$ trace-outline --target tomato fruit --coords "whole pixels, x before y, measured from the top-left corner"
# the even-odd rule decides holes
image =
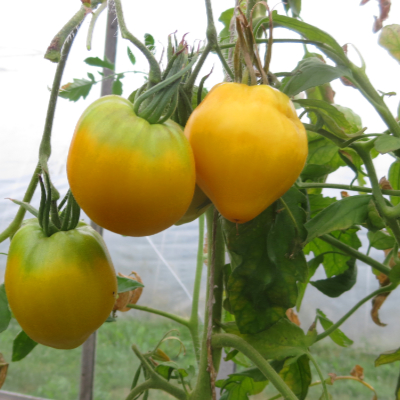
[[[286,95],[267,85],[251,86],[235,83],[222,83],[214,87],[191,115],[185,129],[185,134],[188,138],[192,147],[196,163],[197,183],[224,217],[235,223],[244,223],[254,218],[286,192],[298,177],[304,166],[308,152],[306,131],[296,114],[293,104]]]
[[[11,310],[24,331],[34,340],[44,345],[60,349],[70,349],[78,347],[106,320],[112,310],[117,292],[117,283],[114,268],[107,249],[100,235],[89,226],[81,222],[76,229],[58,232],[48,237],[43,233],[37,219],[27,221],[16,233],[12,239],[8,255],[5,277],[5,288]]]
[[[86,109],[77,124],[68,155],[67,172],[71,190],[77,202],[83,210],[94,222],[111,231],[128,236],[143,236],[155,234],[171,226],[182,217],[188,208],[193,197],[195,182],[195,170],[193,154],[188,141],[179,125],[170,120],[162,124],[151,124],[134,113],[132,103],[121,97],[113,95],[100,98]]]
[[[180,220],[175,223],[177,226],[191,222],[198,218],[201,215],[210,207],[212,203],[198,185],[196,185],[194,194],[192,200],[188,209],[184,215]]]

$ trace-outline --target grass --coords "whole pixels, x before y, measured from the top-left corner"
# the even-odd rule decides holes
[[[131,349],[134,342],[143,353],[153,349],[166,332],[177,327],[176,324],[163,319],[149,320],[135,320],[131,318],[119,318],[117,323],[106,323],[98,330],[94,394],[94,400],[123,400],[128,393],[135,372],[139,364]],[[49,399],[64,400],[77,400],[79,391],[79,384],[81,349],[62,351],[39,345],[24,360],[10,364],[8,375],[3,390],[21,393]],[[312,347],[312,351],[325,377],[329,373],[340,375],[349,375],[353,367],[358,364],[364,368],[365,381],[372,385],[377,391],[379,400],[393,400],[399,369],[398,363],[384,365],[377,368],[374,367],[374,360],[381,351],[367,346],[360,348],[341,348],[326,339]],[[372,399],[373,393],[357,381],[338,381],[332,386],[327,387],[334,399],[347,400],[357,400]],[[162,349],[182,367],[186,368],[190,365],[195,365],[195,359],[188,330],[180,326],[180,337],[187,350],[186,355],[181,354],[177,357],[172,357],[179,353],[179,342],[169,341],[162,345]],[[9,362],[11,359],[12,341],[20,329],[14,319],[9,329],[0,335],[0,350]],[[269,384],[265,391],[257,396],[253,396],[251,400],[265,400],[276,394],[275,389]],[[310,388],[307,400],[317,400],[321,397],[322,387],[318,385]],[[172,397],[159,391],[150,391],[149,400],[168,400]],[[313,382],[320,379],[312,366]],[[170,336],[176,336],[177,332],[171,332]]]

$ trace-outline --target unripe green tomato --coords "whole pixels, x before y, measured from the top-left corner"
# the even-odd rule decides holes
[[[97,100],[86,109],[77,124],[68,155],[67,168],[68,178],[72,193],[83,211],[97,224],[113,232],[129,236],[143,236],[155,234],[171,226],[183,216],[188,208],[193,196],[195,184],[195,168],[193,154],[188,141],[179,125],[170,120],[162,124],[151,124],[134,113],[132,103],[121,97],[113,95],[103,97]]]
[[[294,183],[303,169],[308,153],[308,143],[305,129],[298,117],[291,101],[285,94],[267,85],[251,86],[235,83],[222,83],[214,87],[191,115],[185,128],[185,134],[188,138],[192,147],[196,164],[197,183],[223,216],[234,223],[244,223],[254,218],[286,192]]]
[[[112,310],[117,292],[117,282],[112,262],[102,237],[91,227],[81,222],[76,229],[58,232],[48,237],[43,233],[37,219],[27,221],[17,232],[12,239],[8,255],[5,277],[5,285],[8,301],[12,312],[26,334],[38,343],[59,349],[73,349],[82,344],[107,318]]]

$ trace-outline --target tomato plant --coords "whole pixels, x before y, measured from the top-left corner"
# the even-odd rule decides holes
[[[311,390],[321,390],[321,399],[329,400],[331,388],[346,379],[365,386],[379,398],[373,386],[364,381],[362,368],[357,365],[350,376],[338,376],[321,367],[313,355],[315,344],[329,337],[337,346],[348,347],[354,342],[340,329],[361,306],[372,300],[371,317],[376,325],[383,326],[379,312],[400,282],[400,161],[400,118],[390,110],[386,99],[394,93],[377,91],[369,80],[363,60],[358,67],[348,55],[348,49],[327,32],[302,20],[302,1],[286,1],[280,13],[264,1],[242,0],[219,16],[225,28],[217,32],[210,0],[205,0],[207,19],[206,42],[198,47],[173,34],[168,37],[162,61],[155,57],[155,39],[147,33],[142,43],[127,27],[121,1],[91,1],[83,4],[81,8],[53,39],[45,57],[57,64],[39,156],[39,162],[22,201],[13,200],[21,207],[13,221],[0,235],[1,242],[12,236],[4,287],[0,287],[0,331],[6,329],[13,313],[23,330],[14,341],[15,348],[30,340],[29,348],[12,358],[20,361],[38,342],[59,348],[74,348],[106,320],[116,322],[119,311],[134,309],[168,318],[190,332],[197,365],[186,369],[176,363],[159,346],[169,338],[167,333],[152,350],[131,346],[141,365],[132,374],[127,399],[148,398],[150,390],[161,390],[180,400],[215,400],[218,387],[223,400],[248,400],[251,395],[260,394],[267,385],[275,387],[274,399],[305,400]],[[111,262],[101,238],[79,220],[80,207],[100,226],[123,235],[143,236],[198,219],[199,241],[191,310],[189,318],[136,303],[143,285],[137,280],[117,275],[117,288]],[[48,161],[51,154],[51,134],[56,102],[59,97],[75,102],[87,95],[96,81],[93,74],[62,86],[62,76],[76,32],[85,18],[93,12],[88,34],[89,45],[97,18],[107,7],[115,11],[121,34],[148,60],[149,71],[140,86],[131,88],[127,99],[121,98],[124,75],[131,71],[117,73],[109,59],[86,58],[86,64],[107,69],[113,94],[98,99],[85,110],[77,125],[68,158],[68,178],[72,190],[62,201],[52,181]],[[327,310],[316,309],[314,322],[303,331],[294,310],[300,311],[309,284],[332,301],[355,287],[359,261],[370,267],[370,276],[377,277],[377,289],[357,301],[336,321],[332,321]],[[385,126],[380,132],[369,129],[352,109],[337,104],[331,81],[339,82],[365,99]],[[389,14],[390,1],[382,1],[374,29],[380,32],[379,42],[398,61],[399,25],[383,26]],[[295,42],[304,52],[296,65],[279,72],[272,69],[273,47]],[[212,52],[219,58],[226,79],[208,92],[205,87],[209,75],[201,69]],[[388,349],[383,339],[374,365],[378,366],[400,360],[400,349]],[[217,379],[224,350],[228,359],[245,368],[223,379]],[[206,305],[203,325],[198,315],[203,264],[207,265]],[[378,175],[375,160],[381,153],[393,158],[387,179]],[[351,182],[331,183],[330,175],[344,166],[355,175]],[[38,184],[42,193],[39,211],[29,204]],[[275,38],[276,26],[292,32],[290,37]],[[365,231],[369,249],[363,253],[360,238]],[[325,189],[342,190],[341,196],[327,197]],[[383,260],[371,255],[371,248],[385,251]],[[26,211],[33,213],[37,219],[22,222]],[[325,279],[315,278],[316,270],[325,271]],[[394,382],[396,400],[400,398],[399,384]],[[128,58],[135,65],[135,56],[129,47]],[[203,242],[207,226],[207,247]]]

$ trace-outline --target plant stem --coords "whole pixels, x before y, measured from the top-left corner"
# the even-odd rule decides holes
[[[127,29],[124,18],[122,9],[121,0],[114,0],[115,4],[116,12],[121,33],[122,37],[128,40],[139,49],[146,58],[149,64],[150,69],[149,76],[149,81],[150,87],[155,85],[161,81],[161,70],[159,65],[157,61],[154,56],[148,48],[131,33]]]
[[[150,307],[142,306],[135,304],[128,304],[127,307],[147,312],[154,314],[159,315],[172,320],[178,323],[187,327],[188,327],[189,323],[189,321],[181,317],[174,314],[155,309],[154,309]]]
[[[323,183],[305,182],[300,183],[302,184],[297,184],[297,187],[305,189],[312,188],[325,188],[340,189],[361,192],[368,193],[372,193],[374,189],[365,187],[358,186],[354,186],[338,184]],[[400,196],[400,190],[391,190],[381,189],[382,194],[393,196]]]
[[[272,384],[283,396],[287,400],[297,400],[296,396],[282,379],[265,359],[261,355],[258,351],[243,339],[236,335],[223,333],[213,335],[212,342],[213,347],[217,347],[221,348],[226,347],[231,347],[241,352],[252,361]]]
[[[212,43],[208,42],[201,55],[192,72],[184,85],[184,90],[186,91],[190,90],[191,91],[195,83],[195,81],[204,63],[212,48]]]
[[[332,236],[328,234],[326,234],[319,236],[319,240],[320,239],[334,246],[350,256],[354,257],[372,267],[385,274],[385,275],[389,275],[390,269],[374,259],[364,254],[342,242]]]
[[[67,39],[82,22],[87,14],[88,10],[83,4],[80,9],[55,36],[49,46],[45,54],[44,58],[45,58],[53,62],[58,63],[62,59],[61,50],[64,45],[67,44]]]
[[[323,339],[328,336],[341,326],[353,313],[365,303],[372,298],[380,294],[392,291],[396,288],[396,284],[392,284],[385,287],[379,289],[373,292],[361,300],[347,313],[339,320],[328,329],[323,332],[317,336],[315,342],[317,342]]]
[[[9,225],[0,235],[0,243],[7,239],[7,238],[11,236],[18,230],[25,215],[26,209],[22,206],[20,206],[18,211],[12,222]],[[41,171],[40,163],[38,164],[33,174],[25,194],[22,201],[28,203],[30,202],[32,198],[38,184],[38,177]]]
[[[193,292],[193,296],[191,313],[188,326],[191,334],[196,357],[198,365],[200,361],[200,349],[199,326],[199,318],[198,313],[201,282],[202,273],[204,261],[203,249],[204,243],[204,221],[205,219],[204,214],[199,217],[199,235],[198,242],[197,261],[195,279]]]
[[[325,400],[329,400],[329,396],[325,380],[324,379],[322,372],[318,364],[309,351],[307,354],[307,355],[310,360],[313,364],[316,369],[321,381],[323,387],[323,391],[325,399]],[[321,398],[322,400],[322,397]]]
[[[104,0],[103,2],[92,16],[89,27],[87,37],[86,46],[88,51],[92,50],[91,49],[91,46],[94,28],[98,18],[103,11],[107,8],[107,0]]]
[[[147,359],[143,356],[135,345],[133,345],[132,349],[141,362],[144,368],[147,372],[150,378],[143,383],[135,387],[129,394],[126,400],[133,400],[138,395],[144,391],[150,389],[155,389],[162,390],[167,393],[180,400],[187,400],[187,396],[185,392],[179,388],[175,386],[170,383],[156,372],[153,369],[149,364]]]

